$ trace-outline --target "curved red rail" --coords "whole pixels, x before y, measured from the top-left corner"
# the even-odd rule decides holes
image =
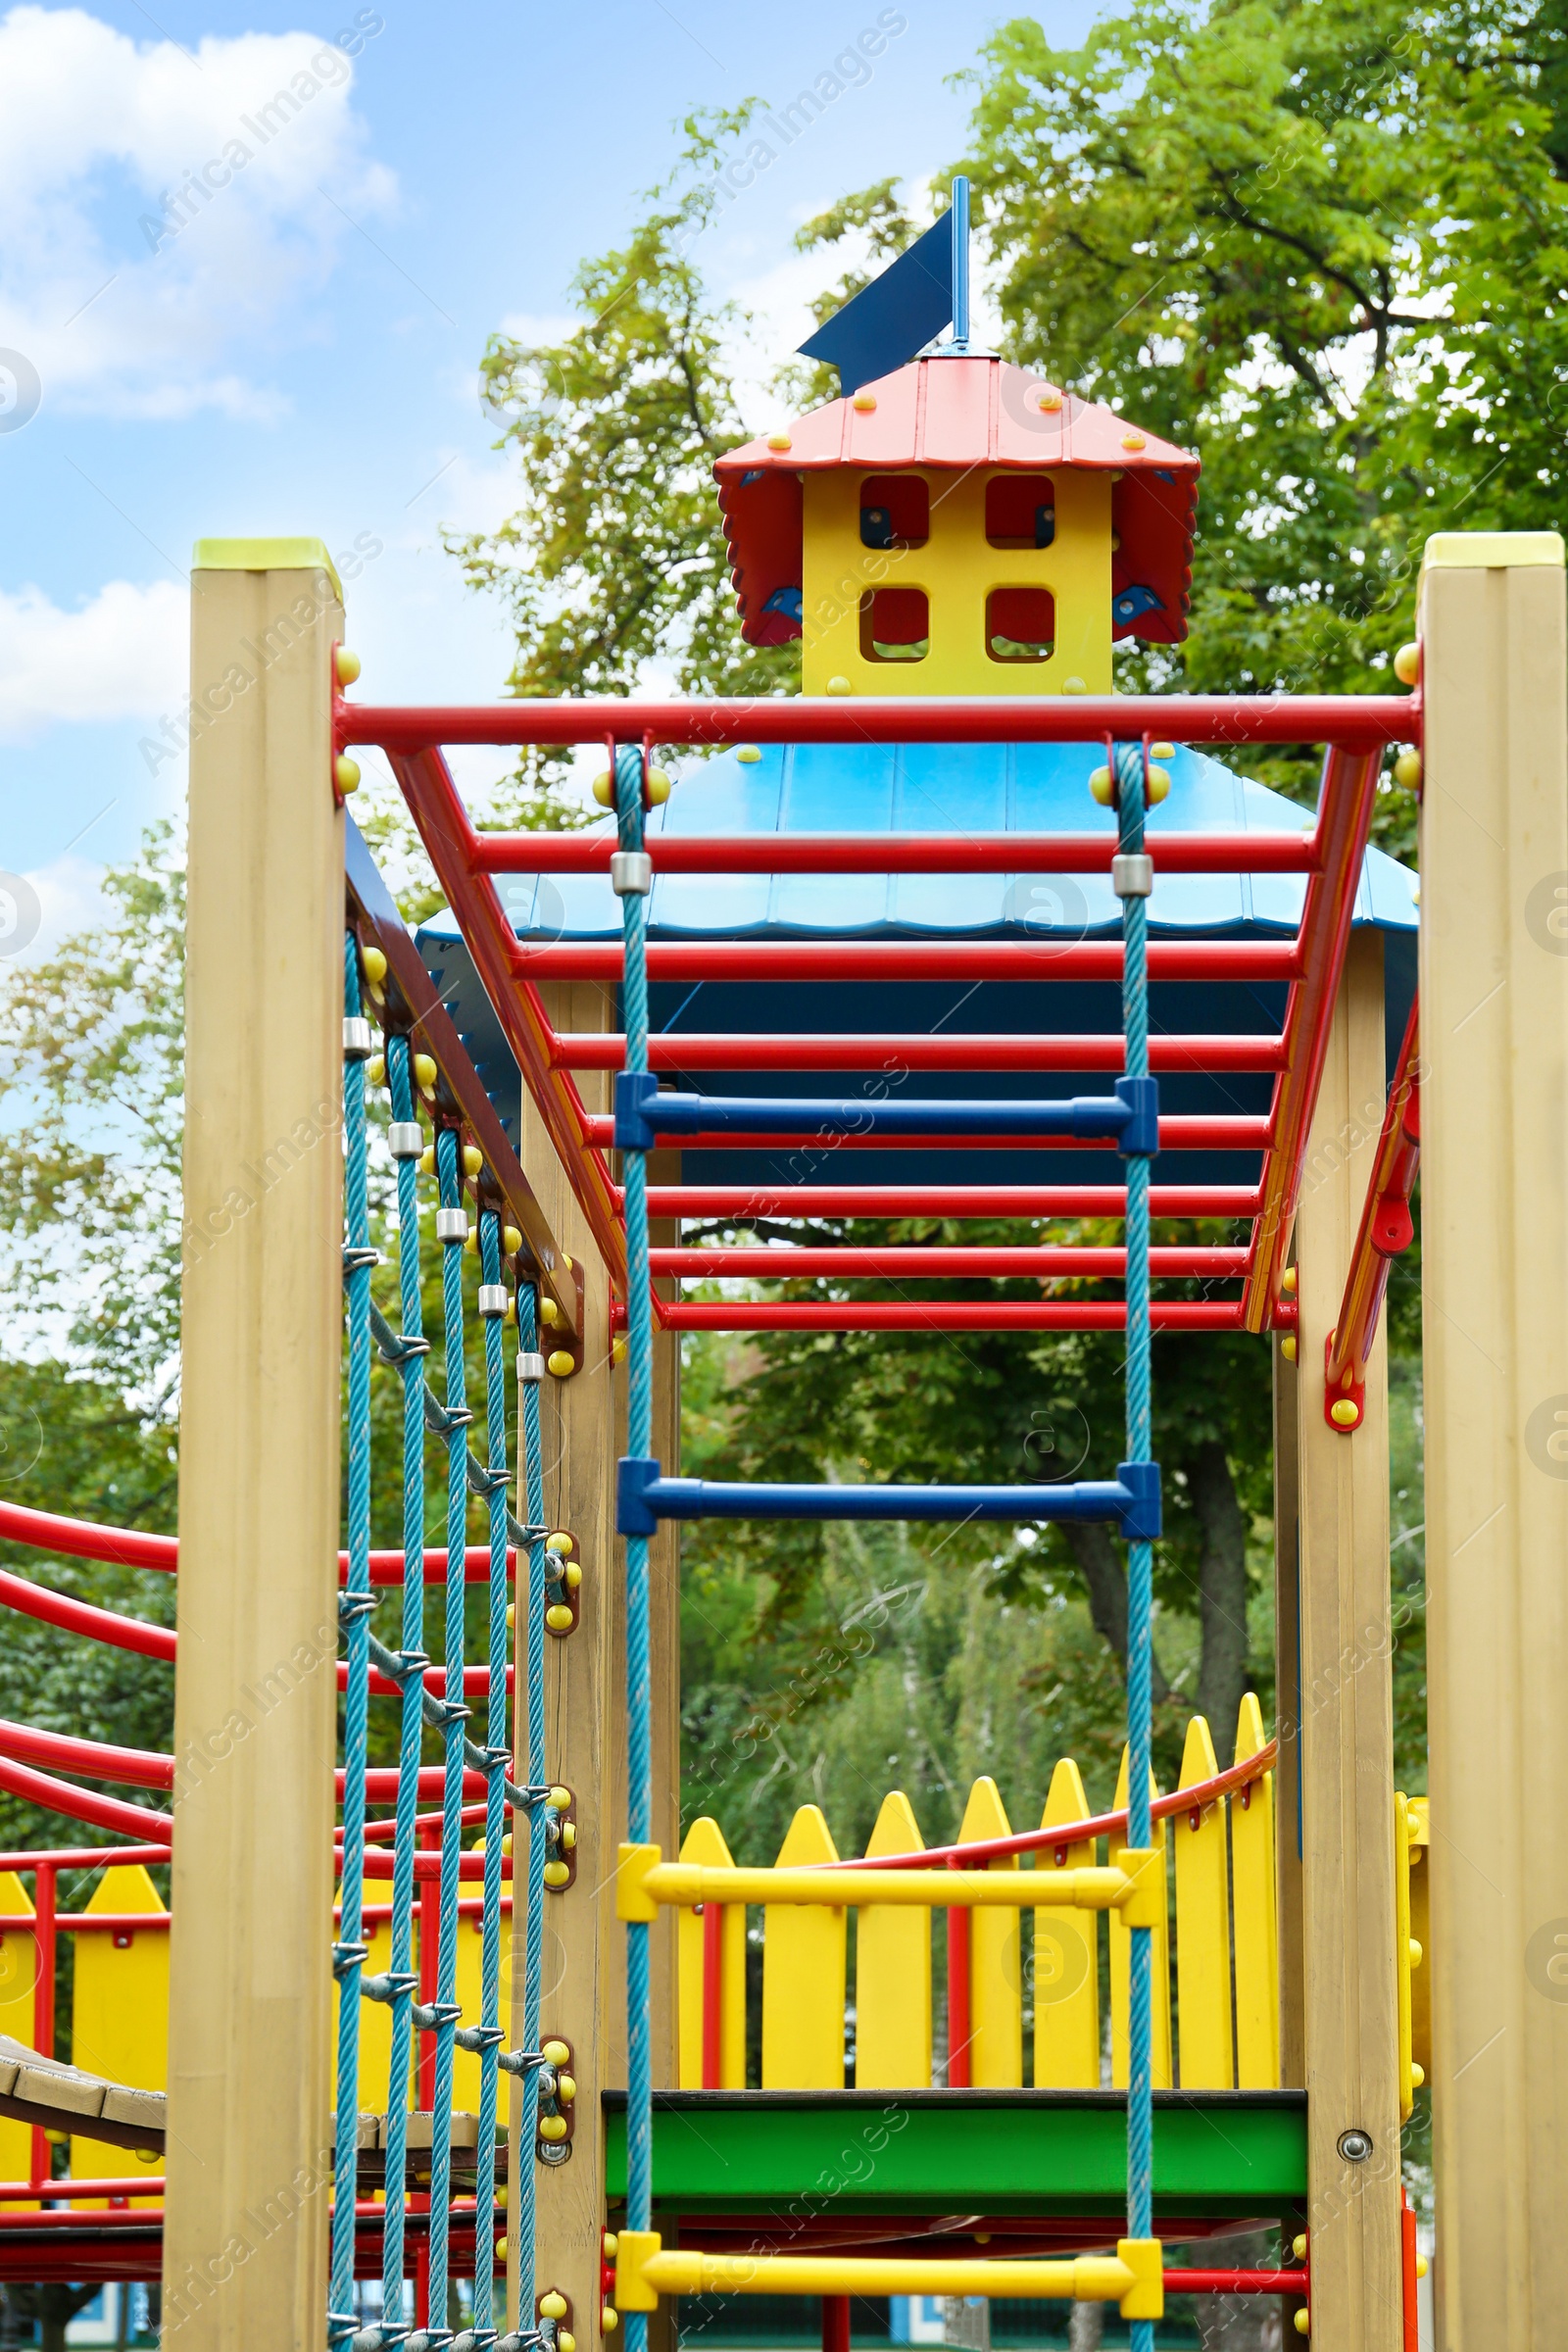
[[[0,1720],[0,1757],[133,1787],[172,1790],[175,1783],[176,1760],[172,1754],[122,1747]],[[366,1775],[366,1794],[370,1802],[393,1802],[398,1794],[399,1773],[396,1767],[369,1767]],[[419,1767],[417,1793],[420,1798],[438,1798],[444,1794],[445,1773],[441,1765]],[[475,1769],[464,1771],[464,1796],[478,1800],[485,1796],[485,1777]],[[340,1767],[335,1774],[336,1793],[341,1800],[346,1775]]]
[[[107,1563],[173,1573],[178,1569],[178,1539],[74,1519],[0,1500],[0,1539],[27,1546]],[[404,1554],[401,1549],[375,1549],[369,1555],[371,1585],[400,1586],[404,1576]],[[466,1547],[465,1570],[466,1582],[485,1583],[489,1575],[489,1550],[484,1544]],[[445,1582],[447,1559],[446,1547],[428,1547],[424,1553],[425,1583]],[[346,1582],[349,1555],[339,1550],[339,1584]],[[515,1572],[515,1551],[508,1547],[509,1575]]]

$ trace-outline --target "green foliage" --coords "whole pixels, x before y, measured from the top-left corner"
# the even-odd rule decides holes
[[[470,584],[502,596],[511,610],[519,647],[509,684],[518,696],[626,693],[650,661],[671,663],[681,692],[770,694],[799,684],[796,649],[754,650],[741,641],[711,478],[713,460],[747,438],[725,350],[744,322],[736,306],[713,303],[690,255],[718,203],[715,163],[750,118],[751,105],[688,118],[685,147],[670,176],[649,194],[653,208],[623,247],[584,263],[572,286],[585,321],[558,343],[526,345],[502,334],[491,339],[480,369],[485,400],[505,427],[496,446],[518,456],[521,505],[504,525],[450,542]]]
[[[969,158],[1012,355],[1200,452],[1205,462],[1190,640],[1180,651],[1127,655],[1125,681],[1225,691],[1391,689],[1391,651],[1412,632],[1414,582],[1426,534],[1446,528],[1553,528],[1562,520],[1562,411],[1568,369],[1563,204],[1549,102],[1563,73],[1560,24],[1549,39],[1546,83],[1527,49],[1540,12],[1505,0],[1453,0],[1416,15],[1393,0],[1219,0],[1206,10],[1137,0],[1098,24],[1080,50],[1054,50],[1036,21],[1018,17],[997,30],[969,77],[976,98]],[[1382,837],[1402,853],[1414,840],[1410,796],[1393,791],[1379,812]],[[1297,755],[1267,762],[1269,780],[1310,798],[1311,768]]]

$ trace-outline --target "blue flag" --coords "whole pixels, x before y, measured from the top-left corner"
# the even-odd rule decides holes
[[[966,287],[959,287],[966,261],[967,205],[956,205],[800,347],[801,354],[838,368],[844,398],[904,365],[954,320],[960,306],[966,310]],[[961,263],[958,251],[960,235],[965,240]]]

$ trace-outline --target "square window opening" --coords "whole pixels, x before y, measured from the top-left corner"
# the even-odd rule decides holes
[[[986,486],[985,520],[987,540],[991,546],[1009,550],[1049,548],[1054,542],[1055,527],[1055,490],[1051,476],[1042,474],[1003,473],[993,476]]]
[[[884,552],[925,545],[929,536],[929,486],[915,474],[886,474],[867,476],[861,482],[859,496],[861,545]]]
[[[924,660],[929,653],[929,605],[925,590],[902,588],[879,588],[862,593],[859,611],[859,636],[861,657],[869,662],[887,663]]]
[[[995,590],[987,600],[986,640],[990,658],[1000,662],[1044,662],[1051,659],[1054,651],[1054,600],[1050,591],[1029,586]]]

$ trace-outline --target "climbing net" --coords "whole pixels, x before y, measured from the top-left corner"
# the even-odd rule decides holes
[[[1131,2352],[1153,2352],[1154,2323],[1162,2308],[1159,2247],[1152,2234],[1152,1923],[1127,1900],[1151,1852],[1152,1539],[1159,1533],[1159,1471],[1152,1456],[1149,1162],[1158,1150],[1157,1082],[1150,1075],[1147,919],[1153,871],[1145,844],[1150,742],[1112,745],[1103,784],[1116,810],[1118,839],[1111,879],[1122,907],[1124,1072],[1110,1095],[1041,1103],[963,1104],[958,1114],[969,1133],[1049,1125],[1065,1136],[1112,1135],[1126,1162],[1126,1457],[1112,1482],[1028,1488],[785,1487],[666,1479],[652,1455],[653,1334],[646,1156],[662,1135],[705,1132],[725,1107],[707,1097],[661,1094],[649,1068],[647,905],[653,867],[643,840],[649,799],[646,753],[618,750],[612,780],[619,845],[610,871],[623,909],[625,1062],[616,1084],[615,1142],[624,1153],[628,1364],[628,1456],[621,1462],[618,1524],[626,1544],[628,1842],[622,1853],[622,1916],[627,1920],[628,2084],[626,2229],[620,2239],[618,2285],[629,2352],[646,2352],[647,2315],[659,2292],[716,2286],[827,2286],[826,2270],[779,2258],[737,2264],[662,2254],[652,2230],[652,2077],[649,2024],[649,1926],[658,1904],[722,1896],[721,1880],[744,1901],[749,1880],[768,1881],[768,1899],[822,1900],[824,1882],[808,1872],[664,1871],[650,1840],[653,1815],[648,1544],[661,1519],[701,1517],[1086,1519],[1112,1524],[1128,1543],[1128,1846],[1120,1855],[1120,1900],[1130,1929],[1127,2232],[1114,2263],[1078,2262],[1065,2291],[1118,2301],[1131,2322]],[[815,1124],[822,1135],[879,1122],[926,1133],[956,1122],[952,1103],[760,1102],[746,1099],[746,1126]],[[869,2267],[849,2260],[833,2266],[836,2284],[874,2286]],[[1005,1900],[998,1879],[976,1890]]]
[[[345,941],[345,1286],[347,1297],[348,1575],[338,1602],[348,1660],[343,1718],[342,1911],[333,1964],[339,1989],[329,2345],[513,2352],[553,2339],[553,2322],[534,2324],[534,2146],[552,2140],[566,2088],[564,2044],[539,2045],[543,1906],[552,1851],[561,1847],[568,1793],[545,1782],[544,1649],[548,1593],[566,1572],[544,1521],[537,1298],[525,1280],[509,1289],[503,1268],[521,1239],[482,1198],[472,1226],[465,1195],[481,1159],[454,1123],[438,1123],[429,1146],[419,1116],[420,1060],[406,1033],[387,1036],[383,1063],[393,1111],[387,1139],[396,1173],[400,1331],[371,1301],[367,1071],[374,1038],[363,1002],[367,963],[352,932]],[[361,2002],[391,2010],[388,2110],[376,2128],[384,2159],[382,2317],[363,2327],[354,2312],[356,2180],[360,2146]],[[402,1379],[402,1618],[395,1649],[374,1633],[370,1540],[372,1347]],[[472,2324],[457,2335],[446,2324],[454,2253],[453,2076],[459,2049],[478,2056]],[[510,2333],[497,2328],[494,2229],[499,2086],[503,2072],[520,2078],[521,2110]],[[425,1650],[426,1436],[445,1444],[447,1539],[443,1593],[444,1669],[437,1675]],[[426,1380],[418,1188],[421,1165],[436,1179],[444,1376],[439,1398]],[[509,2050],[501,2011],[506,1880],[512,1879],[508,1811],[527,1823],[525,1915],[519,1924],[514,1895],[511,1951],[522,1963],[521,2046]],[[407,2324],[410,2125],[428,2099],[428,2256],[412,2328]],[[385,1793],[386,1774],[368,1774],[368,1710],[372,1672],[397,1693],[401,1726],[390,1821],[368,1820],[368,1795]],[[481,1499],[488,1533],[484,1656],[471,1680],[466,1656],[468,1510]],[[514,1559],[522,1607],[527,1774],[515,1782],[509,1719],[509,1579]],[[458,1990],[461,1882],[482,1870],[479,2015],[466,2017]],[[484,1383],[484,1446],[476,1452],[467,1391],[464,1254],[477,1247]],[[505,1330],[515,1319],[523,1521],[510,1508]],[[390,1875],[390,1966],[368,1971],[363,1884]],[[439,1886],[433,1981],[425,1948],[415,1966],[416,1888],[432,1877]],[[432,1776],[421,1766],[426,1731],[439,1737],[442,1760]],[[463,1831],[482,1822],[483,1857],[463,1854]],[[472,1738],[474,1684],[483,1694],[483,1740]],[[439,1813],[418,1811],[432,1778],[440,1790]]]

